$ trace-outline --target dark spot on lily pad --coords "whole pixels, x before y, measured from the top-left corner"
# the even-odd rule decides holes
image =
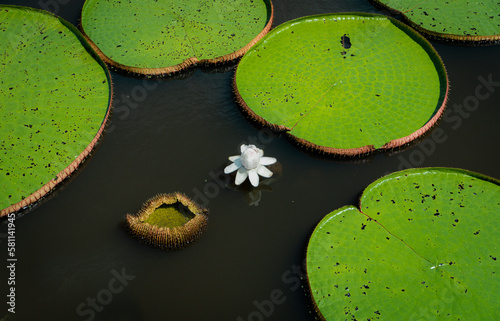
[[[343,47],[343,48],[347,49],[351,48],[352,44],[351,45],[350,39],[345,33],[341,38],[341,43]]]

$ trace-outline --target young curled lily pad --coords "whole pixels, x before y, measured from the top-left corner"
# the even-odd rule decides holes
[[[242,0],[224,1],[200,0],[192,1],[156,0],[134,0],[130,1],[106,0],[86,0],[82,10],[81,27],[95,49],[107,63],[128,71],[141,74],[158,75],[175,72],[199,63],[215,63],[229,61],[240,57],[271,28],[273,19],[273,8],[270,0]]]
[[[100,138],[109,115],[111,102],[111,80],[105,65],[84,39],[80,32],[68,22],[45,11],[24,7],[0,5],[0,12],[0,106],[0,210],[0,217],[16,211],[39,200],[72,173],[92,150]]]
[[[500,210],[500,181],[469,171],[446,168],[424,168],[406,170],[385,176],[369,185],[361,196],[360,207],[346,206],[330,213],[317,225],[309,241],[307,252],[307,274],[312,295],[318,312],[326,320],[378,320],[494,320],[499,314],[499,282],[496,276],[499,271],[498,249],[499,233],[498,214]]]
[[[457,41],[475,44],[483,44],[498,43],[500,40],[500,2],[487,0],[483,1],[456,0],[452,1],[390,0],[372,0],[377,6],[381,6],[400,14],[408,21],[411,26],[429,37],[445,40]]]
[[[434,125],[444,110],[449,87],[446,73],[443,63],[428,41],[406,25],[386,16],[360,13],[309,16],[285,23],[275,28],[245,54],[238,66],[233,80],[238,101],[250,118],[265,126],[288,133],[290,137],[305,147],[333,154],[352,155],[368,153],[380,149],[389,149],[403,145],[419,137]]]
[[[183,194],[178,192],[167,194],[160,194],[148,200],[136,215],[131,215],[127,214],[126,219],[127,226],[131,234],[143,242],[162,249],[175,249],[183,247],[193,242],[199,238],[206,228],[208,223],[208,210],[200,206]]]

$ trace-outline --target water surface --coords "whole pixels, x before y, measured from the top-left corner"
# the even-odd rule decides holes
[[[472,48],[453,46],[432,42],[446,66],[452,84],[448,106],[452,114],[437,125],[445,134],[438,143],[429,136],[419,143],[398,152],[377,154],[367,159],[347,160],[308,154],[281,137],[255,127],[245,119],[234,100],[231,84],[234,68],[224,72],[196,68],[188,78],[158,81],[138,79],[112,72],[115,102],[110,128],[96,151],[69,183],[57,191],[52,199],[16,220],[16,320],[188,320],[315,320],[308,300],[301,286],[300,279],[307,241],[316,224],[329,212],[347,204],[356,205],[360,194],[368,184],[387,173],[408,167],[443,166],[463,168],[499,178],[500,86],[494,87],[489,97],[473,112],[461,113],[459,107],[485,78],[500,82],[500,46]],[[125,233],[123,226],[125,214],[136,212],[144,201],[158,193],[183,192],[211,210],[208,230],[195,244],[181,251],[165,252],[142,245]],[[266,156],[277,157],[283,172],[269,186],[268,190],[251,193],[249,188],[238,190],[227,186],[227,176],[221,175],[228,156],[238,154],[241,143],[253,143],[264,149]],[[367,1],[358,0],[328,1],[274,0],[275,25],[306,15],[345,11],[379,12]],[[83,1],[48,1],[0,1],[4,3],[47,7],[76,25]],[[4,296],[8,270],[0,269],[0,280]],[[6,239],[0,239],[2,257],[6,257]],[[0,233],[6,233],[6,226],[1,224]],[[0,318],[7,305],[2,302]]]

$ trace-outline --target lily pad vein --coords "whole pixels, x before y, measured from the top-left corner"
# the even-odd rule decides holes
[[[335,83],[331,85],[308,111],[298,119],[296,123],[291,127],[290,131],[291,131],[297,126],[299,122],[310,114],[310,113],[324,98],[332,89],[336,84],[337,83]]]
[[[428,1],[424,1],[422,2],[417,4],[413,7],[403,12],[405,14],[411,11],[417,7],[420,6],[426,2]]]
[[[358,209],[359,212],[367,217],[371,220],[372,220],[379,225],[388,233],[392,236],[396,238],[400,241],[406,246],[410,249],[419,257],[430,263],[431,263],[431,261],[421,255],[413,248],[401,238],[393,233],[377,220],[371,217],[367,214]]]
[[[183,27],[182,27],[184,31],[186,37],[189,42],[192,53],[192,57],[198,59],[197,56],[192,40],[192,39],[188,34],[188,33],[185,22],[180,16],[177,16],[178,18],[182,23]]]

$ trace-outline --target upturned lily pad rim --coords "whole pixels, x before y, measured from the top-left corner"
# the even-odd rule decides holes
[[[193,201],[184,194],[179,192],[172,192],[174,193],[163,194],[159,194],[155,196],[146,201],[141,209],[138,213],[137,217],[142,223],[158,208],[163,204],[168,205],[172,205],[178,203],[180,203],[188,208],[192,214],[197,215],[201,215],[208,211]]]
[[[243,47],[231,53],[211,59],[202,59],[200,60],[195,57],[188,58],[181,63],[173,66],[168,66],[160,68],[143,68],[121,64],[113,60],[103,53],[99,48],[90,38],[85,32],[82,23],[82,18],[80,19],[79,28],[86,40],[103,61],[107,64],[130,73],[146,76],[161,76],[174,74],[199,65],[211,65],[230,62],[242,57],[249,49],[261,39],[271,30],[274,18],[274,8],[271,0],[262,0],[265,2],[267,9],[267,19],[268,21],[263,30],[253,39]],[[83,13],[83,7],[80,16],[81,18]]]
[[[64,169],[38,190],[33,193],[22,200],[5,208],[0,211],[0,218],[11,213],[18,212],[37,202],[52,191],[58,185],[71,175],[89,155],[94,149],[99,142],[106,127],[108,122],[112,107],[113,91],[113,86],[111,77],[108,69],[106,65],[100,58],[76,27],[61,17],[45,10],[23,6],[13,5],[3,5],[2,3],[1,8],[10,8],[20,10],[33,11],[56,19],[64,26],[73,32],[82,45],[92,58],[102,67],[109,85],[109,94],[107,111],[99,128],[94,138],[80,154]]]
[[[427,39],[426,39],[415,30],[403,23],[393,18],[384,15],[361,12],[345,12],[341,13],[331,13],[306,16],[285,22],[275,28],[260,41],[263,42],[276,31],[289,25],[298,23],[303,20],[332,16],[358,15],[364,17],[382,17],[387,19],[397,27],[406,33],[409,37],[420,45],[428,54],[433,63],[436,68],[441,84],[439,101],[441,105],[438,104],[432,117],[428,120],[426,124],[411,134],[406,136],[389,141],[379,148],[375,148],[373,144],[355,148],[337,148],[318,145],[304,139],[297,137],[290,133],[292,129],[283,125],[273,124],[255,113],[247,104],[239,92],[236,81],[239,65],[238,65],[233,77],[233,86],[236,100],[244,113],[251,121],[262,127],[268,127],[278,133],[285,133],[289,139],[308,150],[314,151],[324,154],[338,156],[358,156],[371,154],[378,151],[388,150],[392,150],[410,143],[423,135],[434,127],[444,112],[447,103],[450,86],[448,76],[443,62],[440,56]]]
[[[183,247],[197,240],[205,230],[207,226],[209,218],[209,210],[201,206],[184,194],[179,192],[167,193],[159,194],[147,200],[135,215],[126,214],[126,224],[130,233],[138,239],[147,241],[150,245],[166,250],[170,250]],[[179,203],[183,204],[194,216],[181,226],[171,227],[162,227],[145,222],[150,215],[158,208],[163,205],[172,205]]]
[[[360,203],[365,191],[376,185],[379,180],[384,179],[389,179],[395,176],[400,176],[406,174],[418,173],[424,171],[437,171],[442,172],[457,173],[466,175],[483,180],[493,183],[500,186],[500,179],[495,178],[484,174],[473,171],[455,167],[416,167],[394,172],[377,179],[366,187],[361,196]]]
[[[361,195],[357,206],[351,205],[345,205],[335,210],[335,211],[339,212],[351,209],[355,209],[360,213],[377,223],[377,220],[362,211],[362,201],[366,193],[368,193],[370,189],[375,187],[381,183],[381,180],[387,180],[404,175],[410,175],[414,173],[418,173],[424,171],[432,171],[447,172],[455,174],[461,174],[486,181],[494,184],[500,186],[500,180],[487,175],[465,169],[450,167],[417,167],[394,172],[386,175],[375,180],[364,189]],[[326,321],[326,319],[321,312],[314,298],[313,291],[311,286],[307,269],[307,264],[305,264],[307,287],[307,293],[314,310],[321,320]],[[329,213],[318,222],[309,236],[308,243],[306,250],[306,262],[307,260],[307,255],[311,239],[317,230],[322,227],[323,223],[331,219]],[[400,240],[401,240],[398,236],[390,234],[393,236]]]
[[[500,43],[500,34],[487,36],[481,35],[482,36],[448,34],[446,33],[441,33],[426,29],[417,23],[413,21],[403,12],[399,10],[393,8],[385,4],[379,0],[370,0],[376,8],[382,8],[388,10],[391,14],[395,15],[399,15],[403,18],[404,22],[431,40],[446,42],[452,42],[457,44],[477,46],[482,45],[492,45]]]

